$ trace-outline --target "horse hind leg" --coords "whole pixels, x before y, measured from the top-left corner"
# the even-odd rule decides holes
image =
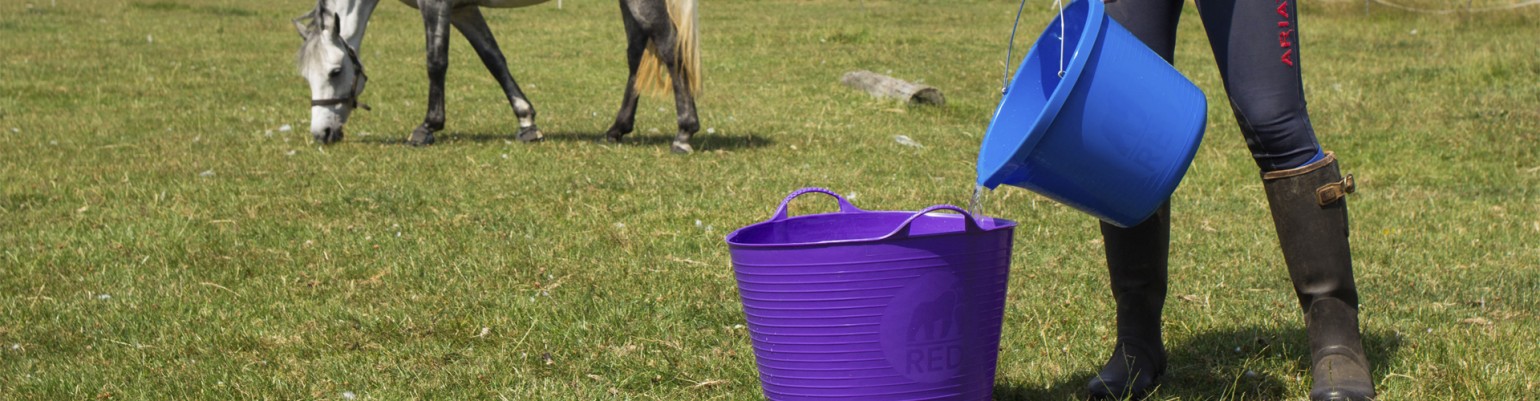
[[[635,116],[639,100],[638,81],[638,70],[650,38],[632,12],[632,8],[625,0],[621,0],[622,16],[627,38],[627,60],[629,71],[628,79],[626,83],[620,108],[617,112],[614,122],[605,134],[604,139],[611,142],[620,142],[624,136],[632,132],[634,128]]]
[[[696,72],[686,70],[686,66],[667,60],[677,60],[679,50],[671,40],[666,42],[656,40],[660,35],[654,35],[657,50],[659,55],[668,67],[675,99],[678,131],[672,143],[671,148],[674,153],[688,154],[694,151],[690,141],[695,133],[699,131],[700,126],[695,106],[694,97],[687,79],[687,75]]]
[[[672,150],[676,153],[691,153],[693,149],[689,141],[700,128],[694,100],[694,90],[697,86],[698,78],[697,43],[694,10],[694,0],[669,0],[665,6],[668,10],[666,22],[658,25],[652,36],[658,57],[667,68],[675,97],[678,131],[672,145]],[[655,3],[665,3],[665,0],[655,0]],[[685,7],[673,7],[682,3]]]
[[[508,70],[507,62],[484,18],[476,6],[462,6],[452,11],[451,22],[468,40],[488,70],[499,83],[518,120],[519,128],[516,138],[523,143],[543,140],[543,134],[535,124],[535,110]]]
[[[628,56],[636,53],[636,58],[627,60],[632,62],[631,78],[627,86],[627,102],[622,105],[622,116],[617,116],[617,126],[626,117],[635,112],[635,91],[639,82],[649,74],[646,69],[637,67],[643,57],[640,53],[650,43],[661,64],[666,66],[674,93],[678,126],[679,130],[672,143],[672,152],[686,154],[694,151],[689,142],[694,133],[700,129],[695,106],[692,81],[693,75],[698,73],[690,62],[683,62],[686,51],[693,53],[694,49],[681,49],[678,35],[689,35],[693,46],[693,25],[690,32],[680,32],[673,17],[693,19],[693,15],[671,16],[668,3],[663,0],[621,0],[630,46]],[[695,0],[676,0],[686,2]]]

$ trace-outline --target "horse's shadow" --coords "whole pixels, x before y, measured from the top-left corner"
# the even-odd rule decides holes
[[[766,136],[753,133],[731,134],[715,134],[699,133],[692,138],[691,142],[697,152],[751,150],[770,146],[776,143]],[[435,146],[452,144],[462,142],[479,144],[516,142],[514,133],[460,132],[447,131],[435,134]],[[561,131],[545,133],[543,141],[561,142],[588,143],[613,146],[618,144],[608,141],[602,133]],[[673,138],[673,134],[634,133],[626,136],[618,145],[623,146],[656,147],[669,150]],[[384,137],[375,135],[362,138],[361,142],[376,144],[406,144],[405,137]]]
[[[1287,328],[1250,328],[1204,333],[1180,343],[1167,343],[1169,367],[1158,389],[1145,398],[1151,400],[1179,399],[1184,400],[1232,399],[1239,400],[1281,400],[1302,398],[1305,394],[1293,394],[1287,382],[1295,381],[1295,377],[1276,377],[1253,370],[1258,359],[1286,359],[1308,383],[1309,355],[1308,344],[1303,327],[1298,325]],[[1066,400],[1087,398],[1086,384],[1096,372],[1087,371],[1043,388],[998,379],[994,389],[994,400]],[[1381,330],[1364,333],[1363,341],[1376,383],[1380,383],[1390,372],[1384,368],[1400,347],[1400,340],[1394,333]],[[1086,355],[1099,361],[1105,355]]]

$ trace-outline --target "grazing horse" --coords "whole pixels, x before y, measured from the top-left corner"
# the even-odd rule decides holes
[[[671,88],[674,94],[679,129],[671,145],[675,153],[691,153],[690,137],[700,129],[693,98],[700,88],[700,76],[696,0],[619,0],[627,41],[627,60],[630,72],[620,109],[604,138],[617,142],[633,130],[639,90],[660,92]],[[304,40],[297,58],[298,69],[311,88],[311,133],[317,142],[329,144],[343,139],[343,126],[354,109],[367,106],[358,100],[368,80],[358,53],[368,21],[380,0],[320,0],[314,10],[292,21]],[[505,59],[481,13],[480,7],[507,8],[534,5],[548,0],[400,0],[421,11],[425,27],[429,90],[428,109],[423,123],[412,131],[407,143],[420,146],[434,143],[434,133],[444,128],[444,80],[448,65],[449,26],[455,26],[466,38],[502,88],[519,122],[518,140],[528,142],[544,138],[535,123],[535,109],[509,73]],[[671,81],[663,81],[662,74],[665,69]]]

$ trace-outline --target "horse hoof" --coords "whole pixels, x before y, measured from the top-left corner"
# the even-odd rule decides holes
[[[415,146],[425,146],[433,144],[435,140],[433,133],[424,127],[419,127],[413,131],[407,142],[408,145]]]
[[[678,154],[685,155],[693,153],[693,148],[688,142],[674,141],[672,144],[671,149],[672,153]]]
[[[622,139],[625,134],[617,131],[610,131],[605,134],[600,140],[601,142],[612,143],[621,143]]]
[[[521,142],[537,142],[543,140],[544,137],[542,132],[538,128],[532,127],[528,127],[526,128],[522,128],[516,136],[516,139]]]
[[[324,145],[328,145],[342,141],[344,134],[341,128],[334,129],[328,128],[322,133],[313,135],[313,139],[318,143]]]

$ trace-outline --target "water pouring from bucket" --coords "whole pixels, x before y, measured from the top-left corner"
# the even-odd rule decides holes
[[[975,215],[983,215],[983,211],[981,199],[984,192],[987,188],[981,185],[975,184],[968,208],[969,213]]]
[[[1025,188],[1119,226],[1132,226],[1150,216],[1175,190],[1194,157],[1206,124],[1206,100],[1200,90],[1130,33],[1107,16],[1101,0],[1072,1],[1041,34],[1011,79],[987,130],[978,155],[976,184],[993,189],[1003,184]]]

